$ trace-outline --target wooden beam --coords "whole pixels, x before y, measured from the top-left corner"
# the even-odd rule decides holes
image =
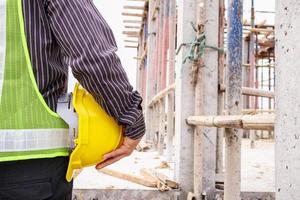
[[[158,185],[163,185],[168,187],[166,188],[178,189],[179,189],[179,183],[176,182],[167,177],[167,176],[152,169],[148,169],[142,168],[140,171],[140,173],[141,175],[150,179],[152,179],[158,182]],[[165,188],[167,187],[163,187]]]
[[[137,31],[124,31],[121,33],[128,35],[138,35],[141,33]]]
[[[274,92],[270,91],[262,90],[254,88],[246,87],[242,87],[242,93],[243,95],[254,96],[261,97],[274,98],[275,95]]]
[[[126,45],[125,48],[138,48],[138,46],[134,46]]]
[[[124,9],[128,9],[139,10],[143,10],[146,8],[143,6],[128,6],[127,5],[123,6]]]
[[[136,23],[140,24],[143,22],[140,20],[123,20],[124,23]]]
[[[123,31],[122,33],[125,35],[127,35],[127,37],[134,37],[139,38],[140,36],[140,32],[134,31]]]
[[[107,175],[109,175],[118,178],[135,183],[145,186],[150,187],[156,187],[157,185],[156,181],[151,180],[144,177],[140,177],[133,175],[125,173],[120,172],[118,171],[105,168],[98,170],[98,171]]]
[[[140,43],[136,40],[124,40],[124,42],[133,43]]]
[[[174,90],[175,90],[175,83],[173,83],[173,84],[167,87],[163,90],[158,93],[153,97],[148,106],[151,107],[158,102],[163,98],[165,98],[168,93]]]
[[[261,97],[274,98],[275,95],[273,91],[270,91],[253,88],[247,87],[242,87],[242,93],[243,95],[254,96]],[[227,87],[223,84],[221,85],[220,86],[220,91],[223,92],[224,92],[226,88],[224,87]]]
[[[127,35],[127,37],[132,38],[139,38],[141,36],[137,35]]]
[[[211,127],[228,128],[236,128],[250,130],[274,130],[275,115],[273,114],[258,114],[256,115],[235,115],[213,116],[194,116],[188,117],[187,122],[192,125],[199,126]]]
[[[132,13],[122,13],[123,16],[127,16],[138,17],[144,17],[144,14]]]
[[[276,111],[272,109],[242,109],[242,114],[250,114],[265,113],[273,113]]]
[[[264,32],[265,33],[271,33],[269,32],[273,33],[274,31],[274,29],[260,28],[251,28],[250,31],[256,33]]]
[[[141,29],[141,27],[139,26],[124,26],[124,28],[131,29]]]

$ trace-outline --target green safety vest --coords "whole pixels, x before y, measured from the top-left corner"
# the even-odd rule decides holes
[[[69,156],[69,142],[68,125],[61,119],[59,115],[51,110],[47,105],[39,91],[34,77],[28,49],[26,39],[22,7],[22,0],[0,0],[0,162],[6,161],[21,160],[39,158],[49,158],[59,156]]]

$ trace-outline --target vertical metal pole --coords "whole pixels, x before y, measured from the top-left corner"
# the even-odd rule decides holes
[[[242,81],[242,45],[243,27],[242,23],[243,17],[243,0],[228,0],[228,38],[227,65],[228,69],[226,79],[226,106],[229,113],[227,114],[231,115],[240,114],[241,110],[241,103],[242,97],[241,93]],[[236,129],[232,128],[226,128],[225,131],[225,181],[225,200],[240,200],[241,182],[241,130]]]
[[[168,68],[169,66],[168,73],[168,85],[170,85],[174,83],[175,75],[174,71],[175,67],[175,53],[176,43],[175,45],[176,39],[176,0],[169,0],[169,63]],[[173,154],[173,150],[174,126],[174,91],[173,91],[169,93],[167,97],[168,101],[167,123],[167,157],[168,161],[172,161]]]

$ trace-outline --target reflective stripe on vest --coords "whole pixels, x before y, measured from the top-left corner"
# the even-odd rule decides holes
[[[60,118],[58,114],[52,111],[47,105],[39,91],[32,69],[29,53],[26,40],[25,30],[22,7],[22,0],[0,0],[0,94],[0,161],[18,160],[22,159],[41,158],[47,158],[62,155],[67,156],[69,151],[68,132],[68,125]]]
[[[32,130],[0,130],[0,152],[14,152],[23,151],[42,150],[60,148],[65,148],[69,141],[68,133],[66,129],[34,129]]]

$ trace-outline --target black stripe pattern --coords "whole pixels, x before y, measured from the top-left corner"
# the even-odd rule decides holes
[[[75,77],[79,81],[82,86],[90,92],[101,106],[122,125],[125,127],[125,136],[135,139],[142,137],[145,131],[145,124],[141,105],[142,99],[140,95],[129,83],[128,78],[122,66],[119,58],[116,54],[117,48],[116,41],[110,28],[91,0],[23,0],[23,7],[27,40],[34,73],[40,91],[51,109],[55,111],[58,97],[66,90],[67,82],[68,66],[70,66]]]

